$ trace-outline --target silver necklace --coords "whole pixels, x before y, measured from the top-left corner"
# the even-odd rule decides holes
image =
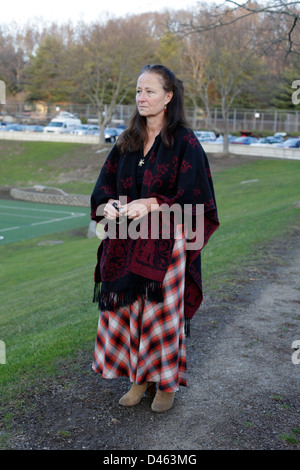
[[[149,154],[153,147],[156,139],[156,136],[151,147],[148,151],[146,155],[142,155],[144,156],[139,160],[138,165],[140,167],[142,167],[145,163],[145,159],[148,154]]]

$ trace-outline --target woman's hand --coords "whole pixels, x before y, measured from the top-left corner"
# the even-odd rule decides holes
[[[120,215],[123,216],[123,215],[131,219],[137,220],[143,217],[153,210],[158,210],[159,206],[156,198],[141,198],[143,199],[138,199],[131,202],[125,205],[120,208]]]
[[[120,208],[120,204],[119,200],[110,199],[107,203],[104,208],[104,217],[110,220],[113,220],[119,217],[119,212],[114,205],[115,205]]]

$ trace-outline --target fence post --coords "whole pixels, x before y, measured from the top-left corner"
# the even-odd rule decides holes
[[[236,130],[236,109],[234,109],[233,114],[233,132],[237,131]]]
[[[254,131],[256,130],[256,118],[257,112],[255,108],[253,116],[253,122],[252,126]]]
[[[277,130],[277,110],[275,110],[274,113],[273,129],[274,134]]]

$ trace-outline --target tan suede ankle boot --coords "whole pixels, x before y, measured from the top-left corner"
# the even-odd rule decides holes
[[[151,406],[152,411],[157,412],[163,412],[168,410],[172,408],[174,401],[175,396],[175,392],[164,392],[158,389],[157,391],[154,399]]]
[[[129,391],[124,395],[120,398],[119,403],[121,405],[130,407],[135,405],[139,403],[141,400],[148,387],[152,385],[152,383],[147,383],[140,385],[133,383]]]

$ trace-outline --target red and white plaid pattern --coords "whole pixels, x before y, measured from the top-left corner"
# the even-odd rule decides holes
[[[115,378],[121,376],[128,376],[130,381],[140,385],[146,382],[156,382],[162,391],[171,392],[177,391],[180,385],[187,386],[186,375],[186,351],[184,327],[184,287],[186,256],[184,237],[175,240],[171,263],[166,274],[163,285],[164,302],[160,303],[139,299],[131,305],[121,308],[116,311],[100,311],[94,355],[92,367],[97,372],[101,373],[104,378]]]

